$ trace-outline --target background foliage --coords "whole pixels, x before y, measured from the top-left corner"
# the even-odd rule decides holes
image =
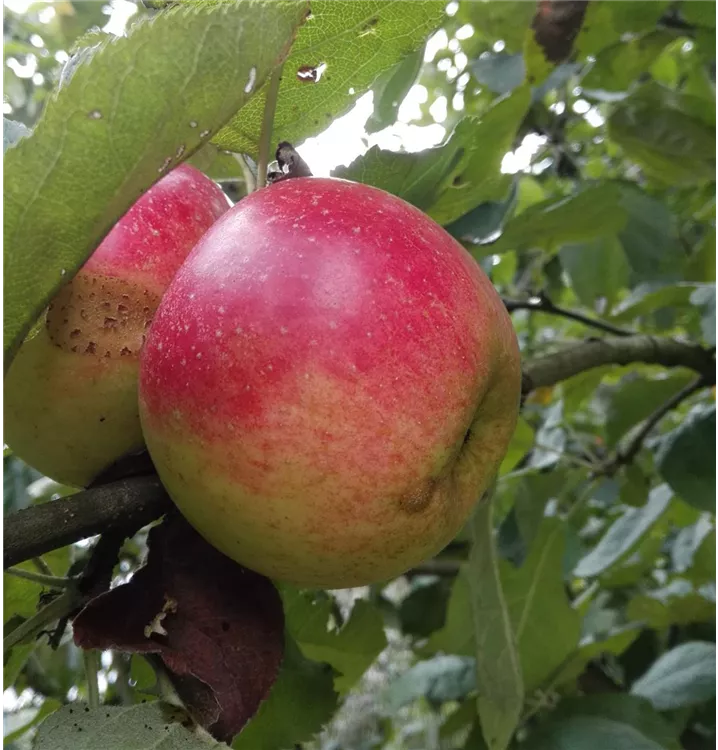
[[[127,164],[135,151],[148,154],[147,168],[131,171],[133,190],[147,187],[176,148],[222,184],[234,201],[244,195],[243,171],[226,150],[239,150],[255,161],[265,82],[285,42],[296,36],[280,88],[276,136],[296,142],[319,134],[369,90],[374,98],[366,135],[396,133],[406,147],[389,150],[380,138],[333,172],[398,194],[426,211],[464,244],[507,300],[526,360],[604,333],[559,313],[566,308],[617,330],[715,344],[715,3],[695,0],[564,3],[561,11],[526,0],[394,3],[315,1],[308,21],[293,3],[210,3],[197,13],[138,5],[129,28],[156,14],[155,20],[109,45],[100,27],[128,5],[65,1],[4,10],[4,112],[36,133],[6,123],[5,138],[17,143],[6,155],[5,182],[11,196],[59,189],[28,161],[54,151],[66,166],[62,195],[84,188],[107,229],[133,199],[129,191],[119,195],[98,159],[108,148],[86,120],[74,132],[80,145],[59,138],[66,123],[89,108],[87,82],[109,87],[121,71],[136,81],[118,107],[101,114],[126,137]],[[715,388],[700,387],[662,415],[662,407],[695,380],[688,370],[637,364],[592,368],[557,385],[531,391],[497,483],[493,524],[506,623],[490,605],[491,584],[469,527],[438,557],[384,585],[342,592],[301,591],[281,586],[287,646],[279,678],[261,709],[234,741],[234,748],[483,749],[489,724],[515,747],[666,750],[715,747]],[[155,704],[152,668],[142,656],[103,651],[100,684],[107,711],[69,716],[69,702],[87,697],[82,657],[67,630],[58,642],[21,642],[5,655],[5,747],[75,748],[77,727],[106,738],[107,721],[123,730],[121,747],[148,748],[169,720]],[[72,243],[39,234],[66,217],[58,201],[42,199],[29,217],[16,216],[6,248],[6,295],[22,303],[6,311],[6,323],[20,339],[61,279],[56,270],[78,268],[99,240],[96,221],[73,225]],[[4,513],[52,500],[69,492],[7,454],[4,459]],[[5,574],[5,633],[36,611],[41,585]],[[247,16],[260,25],[240,48],[196,46],[209,26],[227,29]],[[60,577],[87,555],[83,542],[45,555],[43,569]],[[114,575],[123,581],[144,559],[146,534],[126,542]],[[185,111],[163,116],[156,96],[181,78]],[[162,54],[167,48],[196,50],[204,65],[184,69]],[[214,744],[172,724],[174,747],[210,747]],[[307,61],[327,67],[314,85],[291,74]],[[176,129],[180,117],[202,122],[191,142]],[[435,147],[417,149],[417,143],[440,124],[445,132]],[[515,643],[516,663],[506,671],[506,643]],[[76,50],[84,50],[79,68],[62,66]],[[23,247],[45,254],[31,266]],[[486,675],[500,675],[502,684],[485,684]],[[153,116],[167,126],[158,139]]]

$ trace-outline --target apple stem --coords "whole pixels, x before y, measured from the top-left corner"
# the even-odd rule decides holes
[[[242,171],[247,194],[253,193],[256,189],[256,182],[255,177],[250,167],[244,154],[238,153],[233,154]]]
[[[279,65],[272,73],[266,95],[262,126],[260,138],[257,171],[256,188],[260,189],[266,186],[269,157],[271,147],[274,118],[277,103],[279,87],[283,66]]]
[[[97,655],[97,651],[93,650],[83,650],[83,658],[85,669],[87,685],[87,690],[88,704],[89,708],[94,709],[99,708],[100,704],[98,677],[98,671],[99,665]]]

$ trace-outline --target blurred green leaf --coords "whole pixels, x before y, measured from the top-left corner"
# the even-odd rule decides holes
[[[627,156],[641,166],[646,173],[664,185],[698,185],[715,178],[715,131],[702,122],[678,110],[663,106],[663,98],[653,95],[647,99],[638,94],[630,97],[615,108],[608,120],[608,131],[610,138],[623,148]]]
[[[704,340],[710,345],[715,346],[716,340],[716,296],[715,285],[698,287],[691,295],[690,302],[702,309],[701,328]]]
[[[192,153],[252,96],[246,84],[250,78],[260,85],[285,52],[304,10],[300,3],[239,3],[193,9],[174,8],[157,16],[151,23],[136,24],[126,37],[119,38],[96,51],[90,62],[77,68],[69,82],[50,101],[34,131],[6,153],[4,167],[4,314],[5,368],[9,366],[26,333],[56,290],[71,278],[119,217],[162,175]]]
[[[675,35],[665,30],[652,30],[637,36],[623,40],[602,50],[588,72],[581,80],[581,87],[590,94],[593,89],[614,92],[628,91],[635,82],[637,77],[648,69],[665,47],[675,39]]]
[[[684,643],[665,653],[657,660],[645,674],[632,685],[631,694],[646,698],[659,711],[676,709],[714,699],[716,694],[716,648],[715,643],[695,641]]]
[[[678,740],[676,728],[656,711],[649,702],[636,696],[615,693],[611,694],[606,693],[564,698],[552,715],[551,722],[567,719],[578,716],[591,717],[599,717],[631,726],[647,739],[651,740],[666,750],[682,750]]]
[[[413,579],[412,584],[412,590],[401,602],[399,606],[399,616],[403,632],[415,636],[425,637],[445,626],[446,612],[450,590],[446,580],[431,580]]]
[[[675,624],[682,625],[699,622],[715,622],[715,608],[716,604],[714,584],[706,584],[696,589],[690,582],[684,579],[674,579],[665,586],[634,596],[628,604],[626,614],[630,619],[643,622],[655,629],[663,629]]]
[[[9,733],[4,735],[4,746],[13,743],[22,737],[32,728],[42,721],[49,715],[61,707],[60,701],[52,698],[45,698],[39,708],[31,719],[18,728]]]
[[[651,491],[648,502],[641,508],[629,508],[613,523],[592,551],[580,560],[574,571],[576,577],[593,577],[606,570],[624,557],[643,536],[668,508],[673,494],[667,485],[661,485]]]
[[[459,700],[476,689],[476,666],[475,659],[450,655],[437,656],[430,660],[419,662],[397,679],[392,682],[387,691],[387,701],[394,711],[422,696],[431,704],[437,706],[445,702]]]
[[[626,215],[620,206],[620,188],[610,182],[587,187],[573,195],[558,199],[552,198],[532,205],[508,222],[501,237],[492,247],[492,252],[502,252],[509,249],[525,249],[534,247],[555,248],[564,243],[577,242],[615,233],[622,229],[626,220]]]
[[[498,3],[487,0],[477,0],[472,2],[461,3],[458,16],[462,22],[471,24],[479,35],[493,43],[497,40],[503,40],[508,51],[520,51],[522,47],[527,30],[536,11],[536,2],[517,0],[508,0]]]
[[[622,246],[616,236],[606,236],[582,243],[574,243],[566,245],[560,250],[561,263],[569,277],[573,289],[581,303],[588,307],[594,307],[599,300],[606,299],[607,311],[612,308],[617,299],[621,289],[627,285],[629,274],[629,266]]]
[[[304,655],[313,661],[327,663],[340,674],[335,679],[335,689],[341,694],[347,692],[361,676],[387,644],[380,612],[367,601],[359,600],[355,603],[349,618],[339,629],[331,628],[330,621],[332,610],[331,601],[326,595],[316,601],[311,595],[286,586],[282,588],[287,631],[296,642]]]
[[[647,737],[641,732],[629,724],[598,716],[574,716],[550,722],[537,733],[527,744],[527,750],[608,750],[665,750],[662,746]]]
[[[648,378],[635,374],[627,376],[612,390],[608,399],[606,422],[606,440],[608,445],[615,446],[628,430],[651,415],[654,411],[694,379],[692,374],[685,372],[680,372],[673,374],[661,373],[660,377]]]
[[[673,279],[677,278],[681,263],[682,250],[677,235],[674,219],[664,204],[643,192],[628,186],[623,186],[621,190],[621,206],[626,210],[628,217],[627,221],[619,236],[629,263],[637,279],[641,281],[650,280]]]
[[[285,643],[285,653],[278,677],[269,694],[256,713],[232,743],[233,750],[276,750],[307,741],[320,731],[336,710],[338,697],[333,688],[333,680],[330,668],[305,658],[294,641],[288,636]]]
[[[700,510],[715,512],[716,491],[715,458],[716,445],[715,438],[716,430],[715,403],[699,405],[693,408],[686,419],[682,423],[663,438],[656,454],[656,464],[661,475],[674,491],[686,502]]]
[[[502,52],[494,54],[486,53],[470,63],[470,69],[477,81],[484,85],[497,94],[506,94],[521,85],[525,78],[525,66],[522,54],[510,54]]]

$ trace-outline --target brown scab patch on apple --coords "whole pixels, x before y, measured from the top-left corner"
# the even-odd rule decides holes
[[[160,300],[160,296],[126,280],[100,275],[90,275],[80,272],[71,282],[62,288],[48,308],[46,319],[46,325],[49,337],[54,344],[65,351],[109,359],[137,357],[144,342],[147,329]]]
[[[428,508],[435,496],[438,483],[436,479],[430,478],[421,485],[411,490],[400,497],[398,503],[399,509],[410,515],[418,514]]]

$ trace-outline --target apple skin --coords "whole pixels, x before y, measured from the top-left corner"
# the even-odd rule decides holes
[[[153,185],[114,226],[73,279],[59,291],[14,360],[4,381],[4,440],[20,458],[58,482],[72,486],[85,487],[105,468],[123,455],[143,447],[137,402],[139,352],[152,316],[167,286],[195,244],[213,223],[229,209],[229,203],[218,186],[193,166],[182,164]]]
[[[338,179],[309,177],[280,181],[241,200],[204,236],[172,282],[151,325],[140,366],[140,413],[147,446],[163,483],[183,515],[215,547],[243,565],[275,579],[305,586],[344,588],[390,579],[439,551],[456,535],[498,470],[515,427],[520,399],[520,354],[510,319],[490,280],[459,243],[420,210],[378,189]]]

